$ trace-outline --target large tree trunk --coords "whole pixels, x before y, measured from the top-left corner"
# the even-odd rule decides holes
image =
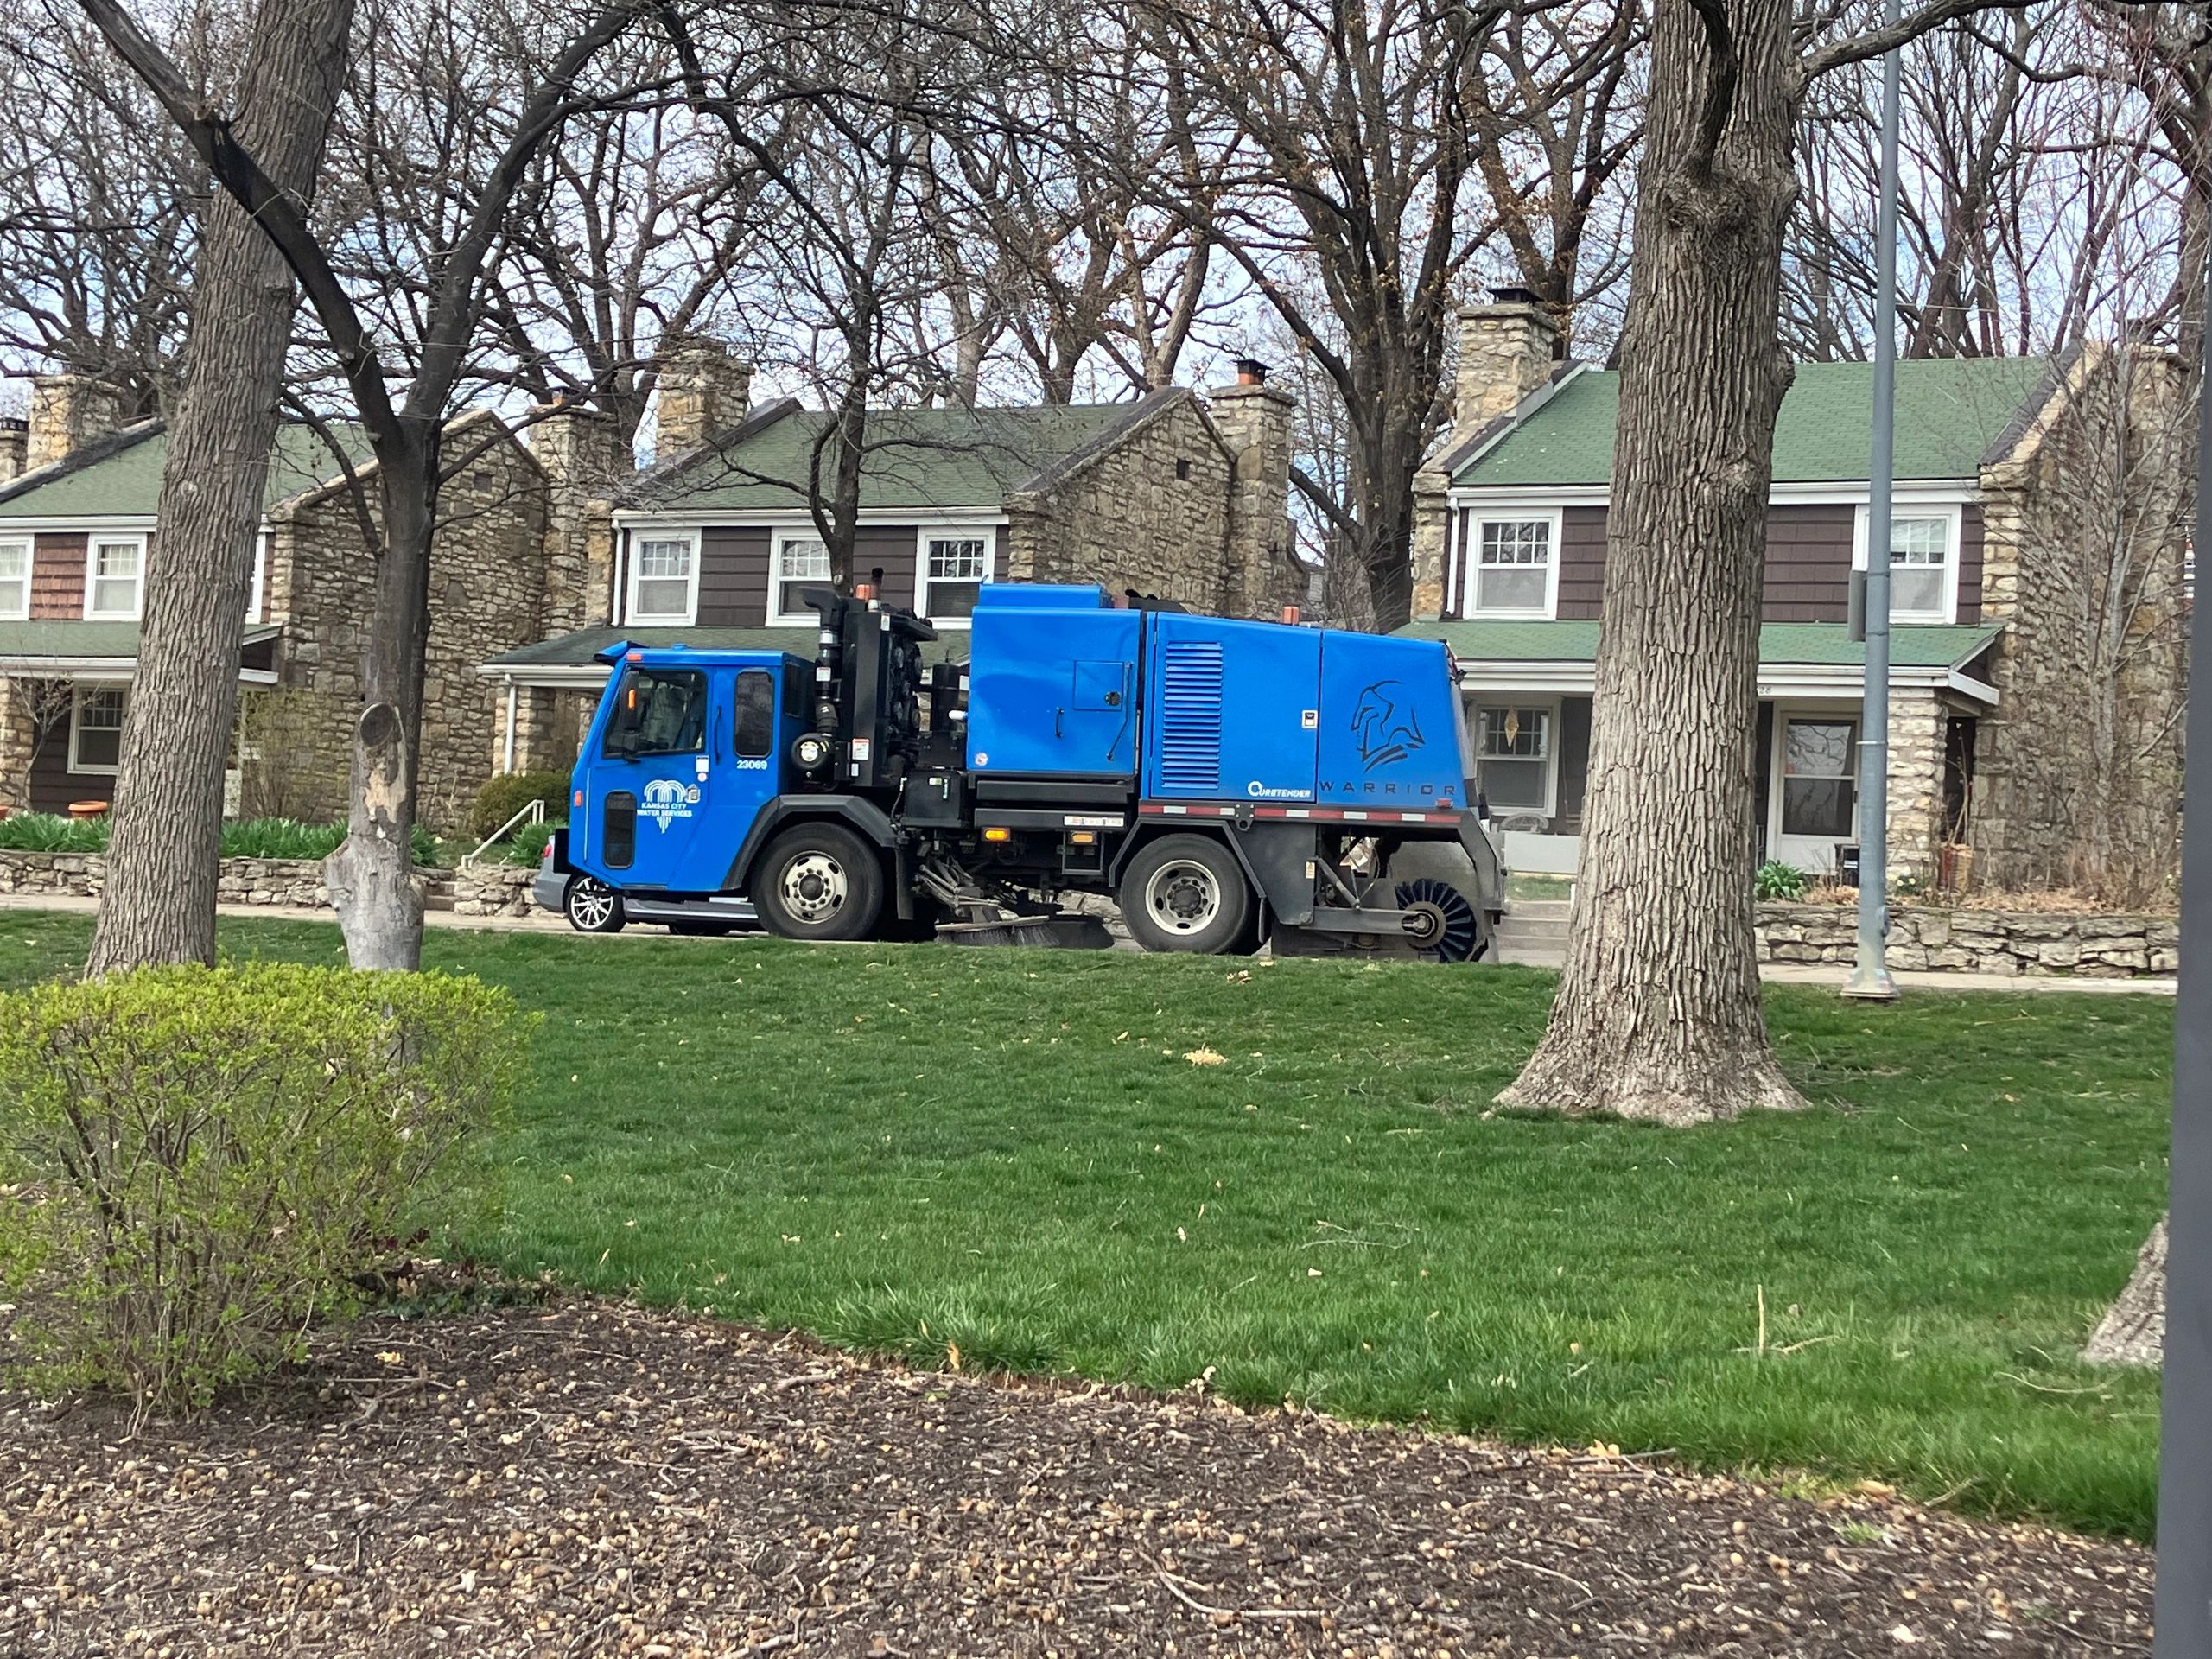
[[[1654,22],[1650,124],[1641,168],[1630,306],[1626,320],[1581,866],[1564,971],[1543,1043],[1501,1101],[1511,1106],[1690,1124],[1733,1117],[1746,1109],[1802,1105],[1772,1056],[1764,1026],[1753,928],[1756,682],[1765,523],[1775,418],[1790,373],[1777,340],[1782,229],[1793,197],[1794,72],[1785,0],[1726,0],[1718,31],[1703,25],[1690,0],[1661,0]]]
[[[372,616],[363,657],[363,705],[354,732],[347,838],[325,862],[325,880],[346,940],[349,962],[355,969],[410,971],[420,969],[424,899],[412,862],[428,616],[429,563],[435,512],[437,435],[435,423],[410,418],[405,447],[378,445],[379,498],[384,517],[384,546],[378,550]]]
[[[185,362],[186,391],[170,426],[154,539],[148,554],[137,672],[125,712],[107,875],[86,971],[94,976],[142,964],[213,960],[224,784],[236,713],[238,664],[270,448],[275,434],[295,302],[293,279],[281,255],[226,192],[215,191],[207,211]],[[353,0],[263,0],[239,95],[240,132],[280,189],[303,200],[311,195],[344,63]]]
[[[2095,1329],[2083,1350],[2083,1359],[2093,1363],[2157,1366],[2162,1363],[2164,1323],[2168,1219],[2162,1216],[2139,1255],[2137,1265],[2128,1282]]]

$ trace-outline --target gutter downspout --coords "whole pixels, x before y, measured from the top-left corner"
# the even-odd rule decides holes
[[[512,773],[515,771],[518,712],[518,693],[512,674],[504,677],[505,697],[502,772]]]

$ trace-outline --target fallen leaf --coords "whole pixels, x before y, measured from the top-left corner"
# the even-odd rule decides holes
[[[1193,1065],[1205,1066],[1218,1065],[1225,1063],[1224,1056],[1209,1046],[1202,1046],[1184,1054],[1185,1060]]]

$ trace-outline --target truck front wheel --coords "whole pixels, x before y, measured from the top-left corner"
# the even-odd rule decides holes
[[[874,849],[848,829],[831,822],[800,825],[779,834],[763,853],[750,881],[750,896],[761,924],[771,931],[789,938],[845,941],[873,937],[882,907],[884,881],[881,863]]]
[[[1236,856],[1221,842],[1202,836],[1180,834],[1164,836],[1140,849],[1124,871],[1117,899],[1123,919],[1134,940],[1146,950],[1218,954],[1233,950],[1244,937],[1255,903]]]

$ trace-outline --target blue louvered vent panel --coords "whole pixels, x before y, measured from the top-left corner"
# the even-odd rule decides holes
[[[1223,645],[1211,640],[1166,643],[1161,654],[1162,681],[1158,709],[1160,783],[1163,792],[1210,796],[1220,793],[1224,672]]]

